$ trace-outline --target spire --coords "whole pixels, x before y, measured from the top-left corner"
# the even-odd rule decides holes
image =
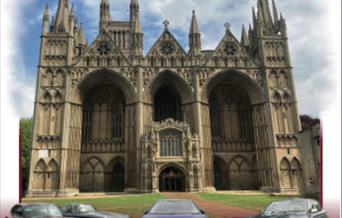
[[[100,30],[102,30],[105,26],[106,23],[110,21],[111,21],[110,6],[109,1],[107,0],[101,0],[100,9]]]
[[[142,30],[140,22],[140,20],[139,16],[137,16],[135,22],[134,21],[134,26],[133,30],[134,28],[134,33],[137,33],[142,34],[143,33]]]
[[[279,21],[278,13],[275,2],[276,1],[272,0],[273,12],[273,16],[275,24],[276,23]]]
[[[56,16],[54,27],[55,32],[68,32],[68,26],[69,16],[70,14],[68,0],[59,0],[59,3]]]
[[[258,0],[258,16],[260,10],[260,15],[263,19],[265,24],[267,27],[271,27],[272,23],[273,23],[271,14],[268,0]]]
[[[83,23],[81,23],[80,26],[79,30],[78,35],[79,44],[86,45],[86,41],[84,37],[84,32]]]
[[[189,53],[196,55],[199,55],[201,52],[201,37],[195,13],[195,10],[193,10],[192,13],[192,18],[189,35],[189,45],[190,49]]]
[[[241,44],[246,47],[250,44],[249,43],[246,31],[244,25],[242,27],[241,40]]]
[[[52,15],[50,27],[50,32],[53,31],[55,21],[55,17],[53,16]]]
[[[132,33],[137,33],[142,34],[142,30],[140,21],[139,12],[139,5],[138,0],[131,0],[130,9],[130,16],[132,27]]]
[[[194,34],[199,33],[199,30],[197,21],[195,13],[195,10],[192,11],[193,15],[192,13],[192,18],[190,30],[190,34]]]
[[[42,34],[44,34],[48,32],[49,32],[49,13],[48,4],[46,4],[43,17],[43,23],[42,30]]]
[[[255,9],[256,8],[252,7],[252,11],[253,21],[253,27],[256,28],[257,21],[256,12],[255,14]]]

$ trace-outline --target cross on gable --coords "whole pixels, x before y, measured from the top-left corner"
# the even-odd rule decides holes
[[[163,23],[166,29],[167,29],[170,23],[168,20],[165,20]]]

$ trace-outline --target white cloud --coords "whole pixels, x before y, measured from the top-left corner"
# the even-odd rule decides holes
[[[6,70],[2,74],[2,85],[3,91],[6,95],[5,99],[7,99],[6,107],[10,107],[17,116],[26,117],[30,117],[33,115],[34,93],[35,93],[34,86],[34,78],[26,71],[26,67],[24,63],[24,59],[21,48],[19,45],[25,34],[25,27],[20,24],[25,23],[25,17],[23,17],[23,9],[30,6],[33,2],[33,0],[20,0],[14,1],[10,0],[6,0],[2,2],[6,9],[7,10],[3,10],[2,19],[2,30],[1,28],[2,36],[1,44],[2,52],[2,67]]]
[[[330,39],[333,34],[334,27],[326,24],[330,11],[331,4],[326,4],[325,0],[277,1],[278,10],[283,13],[288,25],[290,52],[291,52],[294,69],[294,75],[297,91],[297,96],[299,103],[300,113],[318,115],[325,107],[327,100],[331,98],[332,88],[336,88],[335,77],[326,76],[337,70],[333,63],[331,51],[335,46]],[[251,20],[251,8],[256,5],[256,0],[225,1],[219,0],[213,0],[209,2],[205,0],[190,0],[186,1],[172,0],[140,0],[141,18],[145,32],[145,49],[149,49],[163,29],[163,20],[167,19],[171,22],[170,27],[186,49],[192,9],[195,9],[201,32],[203,49],[214,49],[223,36],[225,22],[231,23],[233,31],[238,39],[240,38],[241,24],[248,25]],[[98,32],[99,12],[99,1],[92,0],[74,1],[76,14],[84,18],[78,22],[86,22],[87,38],[93,39]],[[110,0],[113,20],[129,20],[129,0]],[[25,72],[20,77],[24,76],[23,83],[17,82],[21,87],[26,86],[28,91],[34,87],[31,77],[27,84],[27,78],[19,48],[14,50],[12,55],[16,60],[15,72]],[[17,22],[22,23],[24,18],[20,14],[19,5],[23,7],[33,1],[16,0],[12,1],[12,5],[16,5]],[[14,28],[8,33],[15,36],[11,40],[14,44],[19,42],[23,34],[20,28]],[[23,99],[32,99],[32,95],[16,93]],[[29,114],[28,107],[23,106],[21,114]],[[34,18],[35,22],[41,21],[41,10],[38,17]],[[56,4],[54,4],[49,12],[54,13]],[[24,4],[18,4],[18,2],[24,2]],[[21,75],[16,73],[12,75]]]

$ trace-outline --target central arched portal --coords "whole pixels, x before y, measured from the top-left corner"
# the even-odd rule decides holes
[[[163,170],[160,174],[159,179],[159,191],[162,192],[184,192],[185,190],[185,176],[182,171],[175,167],[167,167],[167,168]]]
[[[182,120],[182,117],[181,100],[178,94],[172,87],[167,85],[162,85],[158,90],[155,95],[154,100],[154,120],[157,121],[161,121],[166,119],[171,118],[175,120]]]

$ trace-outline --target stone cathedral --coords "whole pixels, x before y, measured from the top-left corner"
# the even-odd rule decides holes
[[[229,23],[224,25],[226,30],[216,48],[204,51],[201,47],[201,31],[194,10],[189,25],[188,50],[184,49],[172,33],[172,23],[164,20],[160,36],[145,55],[144,50],[144,33],[141,26],[138,0],[131,0],[129,21],[112,21],[109,0],[101,0],[99,30],[96,40],[88,44],[85,39],[83,26],[77,22],[77,18],[68,0],[59,0],[56,15],[50,18],[47,6],[43,18],[35,106],[33,139],[28,196],[72,196],[84,192],[114,192],[137,193],[160,192],[206,192],[218,190],[261,190],[271,192],[305,192],[305,174],[298,137],[301,126],[299,120],[292,68],[288,43],[286,21],[277,11],[276,5],[264,0],[257,0],[257,10],[252,10],[252,24],[247,28],[242,27],[241,39],[232,34]]]

